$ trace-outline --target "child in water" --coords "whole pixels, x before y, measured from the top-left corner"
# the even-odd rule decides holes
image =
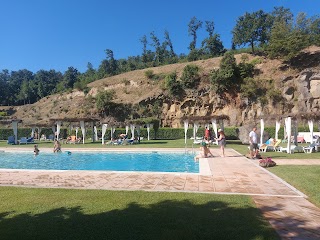
[[[34,155],[38,155],[40,150],[38,149],[38,145],[34,145]]]

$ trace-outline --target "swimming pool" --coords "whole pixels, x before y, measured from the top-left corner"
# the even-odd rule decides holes
[[[111,152],[73,152],[69,156],[66,152],[62,153],[41,152],[38,156],[34,156],[31,152],[20,152],[16,153],[10,152],[1,152],[0,157],[0,168],[7,169],[24,169],[59,170],[95,170],[118,171],[139,171],[162,172],[182,172],[199,173],[199,163],[194,161],[194,155],[185,153],[147,152],[148,153],[134,152],[119,153]]]

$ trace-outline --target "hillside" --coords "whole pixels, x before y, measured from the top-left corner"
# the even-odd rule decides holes
[[[159,107],[158,116],[162,121],[162,126],[180,127],[180,118],[186,115],[197,115],[202,116],[216,114],[225,114],[231,117],[228,125],[241,125],[259,118],[262,115],[304,112],[309,111],[319,111],[320,101],[320,47],[310,47],[302,52],[289,63],[278,60],[271,60],[264,57],[248,55],[248,61],[256,61],[254,78],[261,82],[273,78],[275,88],[280,89],[287,103],[286,105],[277,106],[270,103],[264,107],[259,104],[249,104],[237,94],[232,96],[227,94],[221,99],[210,87],[209,74],[211,70],[218,69],[221,58],[215,58],[187,63],[180,63],[129,72],[92,82],[88,85],[91,89],[87,95],[79,91],[48,96],[33,104],[14,107],[0,107],[0,111],[5,110],[11,112],[12,116],[22,120],[25,125],[38,122],[42,123],[47,122],[51,118],[58,118],[71,117],[75,118],[93,116],[98,116],[99,114],[95,107],[95,96],[99,90],[115,90],[115,103],[122,104],[134,104],[137,113],[153,111],[157,103]],[[171,99],[164,88],[164,75],[176,71],[179,77],[187,64],[194,64],[200,67],[201,81],[197,89],[187,91],[187,95],[181,100]],[[154,79],[148,79],[145,75],[146,70],[153,70]],[[242,54],[235,56],[239,63]]]

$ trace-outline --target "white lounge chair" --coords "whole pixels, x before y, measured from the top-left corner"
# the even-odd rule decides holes
[[[303,147],[294,145],[291,145],[290,150],[291,148],[291,153],[300,152],[304,152]],[[287,152],[287,153],[289,152],[287,147],[282,147],[278,148],[278,151],[281,152]]]
[[[313,144],[308,145],[310,146],[304,147],[303,146],[303,151],[306,153],[311,153],[315,151],[316,146],[317,145],[313,143]]]

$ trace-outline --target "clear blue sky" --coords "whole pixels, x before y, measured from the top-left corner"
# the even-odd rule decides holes
[[[41,69],[48,70],[53,69],[63,72],[70,66],[77,68],[80,72],[86,71],[88,62],[92,63],[94,68],[98,68],[99,64],[106,56],[104,50],[109,49],[113,50],[116,59],[132,56],[141,55],[142,45],[139,40],[143,35],[147,35],[148,39],[152,30],[163,41],[164,30],[168,30],[176,53],[188,53],[188,46],[192,39],[188,34],[188,24],[193,15],[202,21],[210,20],[215,22],[215,32],[221,35],[221,39],[226,48],[230,48],[232,36],[231,31],[235,25],[237,18],[247,12],[253,12],[261,9],[267,12],[271,12],[275,6],[283,6],[290,9],[296,15],[300,12],[305,12],[310,17],[319,13],[320,5],[320,0],[186,0],[124,0],[120,1],[116,0],[1,0],[0,27],[1,31],[0,40],[0,70],[7,69],[11,71],[27,69],[35,73]],[[207,35],[204,26],[198,33],[197,47]]]

